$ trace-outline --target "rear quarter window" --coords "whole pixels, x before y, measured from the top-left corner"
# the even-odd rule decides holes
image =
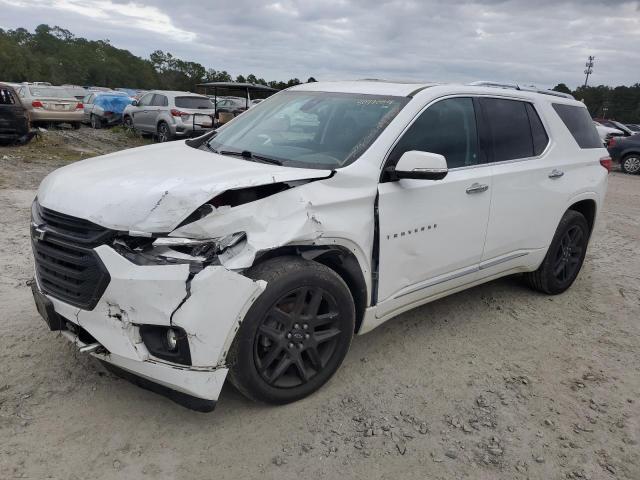
[[[194,109],[212,109],[214,108],[213,104],[209,98],[205,97],[196,97],[187,96],[183,97],[175,97],[175,106],[179,108]]]
[[[597,148],[602,148],[602,143],[591,118],[586,108],[578,106],[553,103],[552,106],[575,140],[580,148],[584,149]]]

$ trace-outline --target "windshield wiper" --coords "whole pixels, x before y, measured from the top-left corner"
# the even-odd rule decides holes
[[[251,160],[277,165],[282,165],[282,162],[279,160],[259,155],[254,154],[248,150],[240,151],[242,152],[234,151],[221,150],[216,152],[221,155],[238,156],[246,159]]]

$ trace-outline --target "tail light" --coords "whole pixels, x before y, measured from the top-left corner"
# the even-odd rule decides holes
[[[600,158],[600,164],[608,171],[606,172],[610,172],[612,167],[612,160],[610,156],[608,156]]]
[[[188,116],[189,114],[185,112],[182,112],[176,109],[171,109],[170,112],[172,116],[177,117]]]
[[[106,115],[110,116],[114,114],[114,112],[110,111],[105,111],[105,115]]]
[[[32,102],[32,106],[35,108],[44,108],[44,107],[41,101],[37,100],[33,101]]]
[[[615,146],[616,142],[616,138],[617,137],[613,136],[609,138],[608,142],[607,147],[611,147]]]
[[[85,108],[83,106],[83,103],[78,102],[76,105],[75,109],[77,110]]]

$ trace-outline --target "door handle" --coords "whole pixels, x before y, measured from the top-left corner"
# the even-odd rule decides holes
[[[551,179],[559,178],[563,176],[564,174],[564,172],[560,170],[556,169],[553,169],[551,173],[547,176]]]
[[[476,182],[466,189],[466,193],[469,194],[480,193],[484,192],[488,190],[489,186],[485,184],[480,184]]]

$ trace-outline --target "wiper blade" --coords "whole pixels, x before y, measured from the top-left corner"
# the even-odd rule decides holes
[[[259,161],[264,163],[268,163],[276,165],[282,165],[282,162],[279,160],[259,155],[254,154],[251,152],[246,150],[242,151],[232,151],[222,150],[215,152],[221,155],[238,156],[250,160]]]

